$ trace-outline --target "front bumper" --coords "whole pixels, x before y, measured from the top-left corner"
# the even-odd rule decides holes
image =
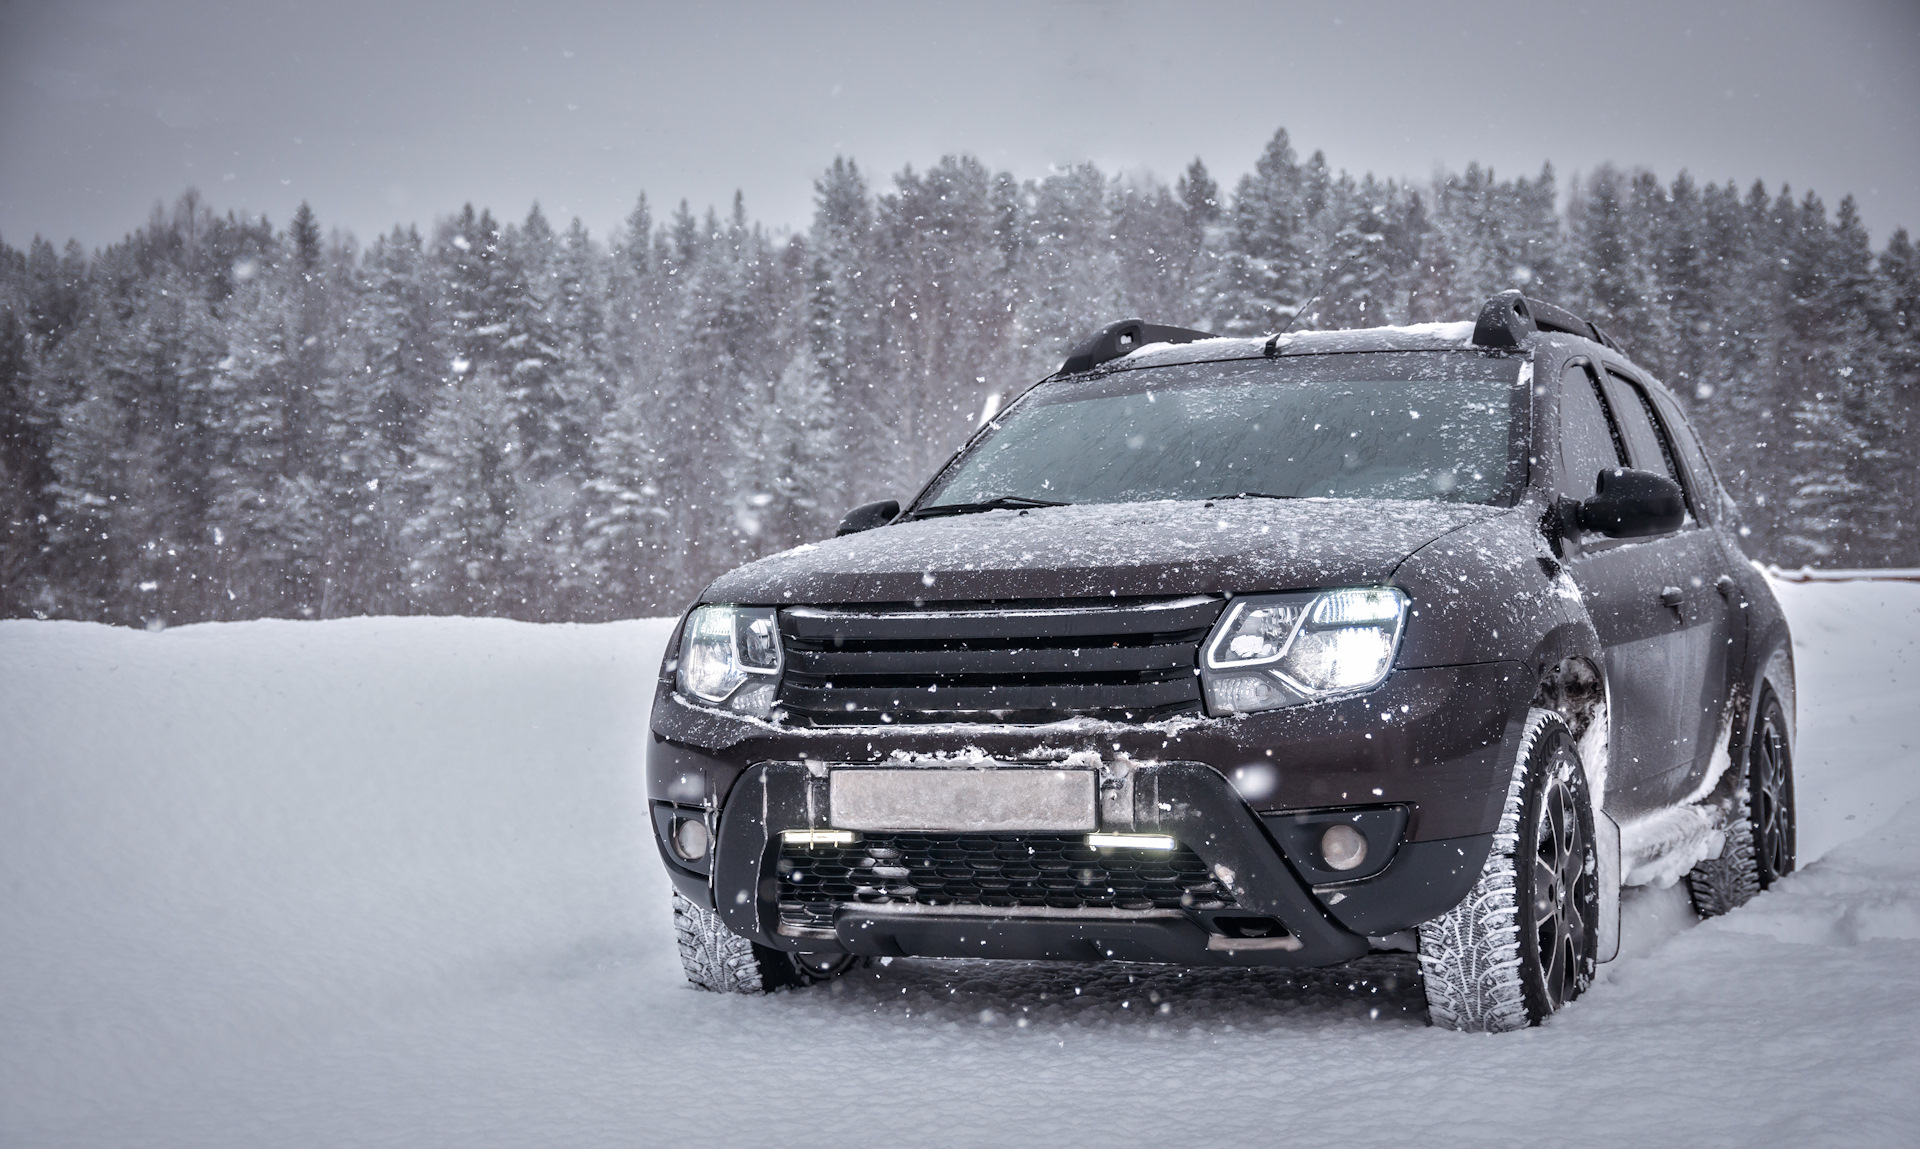
[[[716,908],[730,928],[769,947],[801,952],[1087,960],[1120,959],[1203,965],[1326,965],[1365,953],[1372,938],[1407,930],[1452,908],[1469,891],[1485,861],[1530,692],[1524,665],[1499,663],[1397,672],[1382,688],[1360,697],[1236,718],[1153,725],[1085,724],[1065,728],[955,727],[792,731],[697,710],[661,693],[648,757],[648,784],[662,857],[682,894]],[[824,795],[826,763],[875,764],[895,754],[930,758],[966,749],[1008,764],[1056,765],[1065,752],[1099,755],[1106,780],[1125,774],[1124,801],[1102,789],[1102,830],[1172,835],[1224,878],[1242,914],[1272,917],[1288,931],[1285,938],[1225,938],[1207,915],[1177,911],[1045,911],[958,906],[842,905],[829,938],[779,933],[777,862],[780,830],[831,828]],[[1403,809],[1388,865],[1361,880],[1341,881],[1318,865],[1289,823],[1302,811],[1361,806]],[[687,864],[663,839],[677,816],[702,818],[718,840],[704,863]],[[1243,793],[1230,778],[1268,764],[1272,790],[1263,797]]]
[[[826,779],[803,764],[770,764],[754,767],[738,783],[722,817],[713,882],[714,899],[722,919],[733,931],[775,948],[814,952],[832,948],[869,956],[965,956],[1178,962],[1189,964],[1324,964],[1358,956],[1369,948],[1365,938],[1342,928],[1325,913],[1284,863],[1257,818],[1217,772],[1199,764],[1171,763],[1130,773],[1131,803],[1101,802],[1103,831],[1169,834],[1195,851],[1234,896],[1240,913],[1277,918],[1290,933],[1279,938],[1228,938],[1209,934],[1191,915],[1177,911],[1095,914],[1083,909],[1058,913],[952,906],[843,905],[834,919],[835,940],[790,937],[778,932],[776,861],[782,829],[831,829],[826,803],[818,800]]]
[[[1195,852],[1233,897],[1234,907],[1224,912],[1009,909],[958,905],[844,904],[836,911],[831,934],[783,932],[778,911],[780,831],[830,828],[824,771],[799,763],[754,766],[737,783],[721,817],[710,896],[723,921],[736,932],[769,947],[798,952],[846,952],[869,956],[980,957],[1038,960],[1127,960],[1202,965],[1310,966],[1338,963],[1368,952],[1368,933],[1400,930],[1443,911],[1462,897],[1483,863],[1490,837],[1402,846],[1383,874],[1338,888],[1338,905],[1352,900],[1371,923],[1331,912],[1281,852],[1270,830],[1215,769],[1197,763],[1168,763],[1132,770],[1118,787],[1103,785],[1102,830],[1170,835]],[[1224,922],[1272,918],[1285,932],[1265,937],[1230,936]],[[695,876],[677,864],[683,883]]]

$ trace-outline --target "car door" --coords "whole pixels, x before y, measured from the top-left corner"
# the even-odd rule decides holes
[[[1738,512],[1717,479],[1700,438],[1670,394],[1656,391],[1652,396],[1671,443],[1678,449],[1680,468],[1685,477],[1690,509],[1718,542],[1716,569],[1724,573],[1714,578],[1715,589],[1725,602],[1727,632],[1724,641],[1726,665],[1725,697],[1732,697],[1739,687],[1740,668],[1746,664],[1748,635],[1747,618],[1741,599],[1738,579],[1749,560],[1737,543]]]
[[[1733,611],[1727,595],[1732,586],[1724,548],[1702,517],[1710,512],[1705,495],[1711,488],[1694,482],[1680,462],[1676,437],[1645,387],[1623,372],[1609,368],[1605,380],[1634,468],[1670,476],[1686,491],[1688,514],[1680,531],[1659,540],[1670,576],[1665,592],[1678,591],[1681,601],[1674,607],[1685,635],[1684,654],[1673,689],[1684,709],[1674,733],[1675,767],[1667,786],[1668,801],[1684,799],[1708,769],[1719,741],[1728,690],[1733,640]]]
[[[1678,743],[1692,706],[1679,698],[1674,687],[1684,678],[1690,657],[1682,613],[1661,602],[1678,575],[1669,537],[1650,539],[1611,539],[1586,533],[1566,553],[1568,573],[1579,589],[1605,653],[1610,715],[1609,762],[1605,808],[1618,819],[1666,805],[1674,784],[1672,775],[1691,759]],[[1593,364],[1578,360],[1564,369],[1561,381],[1558,495],[1579,501],[1594,496],[1600,470],[1633,465],[1624,435]]]

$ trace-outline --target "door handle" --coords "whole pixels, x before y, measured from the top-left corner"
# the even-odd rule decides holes
[[[1715,581],[1715,588],[1723,598],[1730,598],[1735,588],[1735,582],[1731,576],[1723,574]]]
[[[1684,601],[1684,593],[1682,588],[1670,586],[1662,589],[1659,596],[1659,600],[1663,606],[1680,609]]]

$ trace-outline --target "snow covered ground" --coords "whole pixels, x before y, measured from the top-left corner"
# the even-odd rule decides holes
[[[1293,973],[898,961],[824,988],[749,1000],[702,995],[683,983],[673,951],[665,880],[646,834],[638,759],[664,623],[571,627],[425,618],[204,625],[155,634],[68,623],[0,622],[0,1145],[929,1145],[1430,1144],[1913,1145],[1920,1131],[1920,583],[1782,585],[1800,645],[1802,872],[1730,917],[1696,927],[1680,890],[1638,892],[1627,909],[1625,950],[1590,994],[1541,1030],[1492,1038],[1424,1029],[1412,964],[1396,955],[1340,970]]]

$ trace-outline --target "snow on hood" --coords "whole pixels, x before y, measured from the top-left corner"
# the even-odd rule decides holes
[[[1500,513],[1500,508],[1432,502],[1344,499],[1284,500],[1163,501],[995,511],[901,523],[788,550],[736,569],[713,582],[701,600],[756,604],[935,601],[1253,592],[1384,581],[1408,555],[1444,533]]]

